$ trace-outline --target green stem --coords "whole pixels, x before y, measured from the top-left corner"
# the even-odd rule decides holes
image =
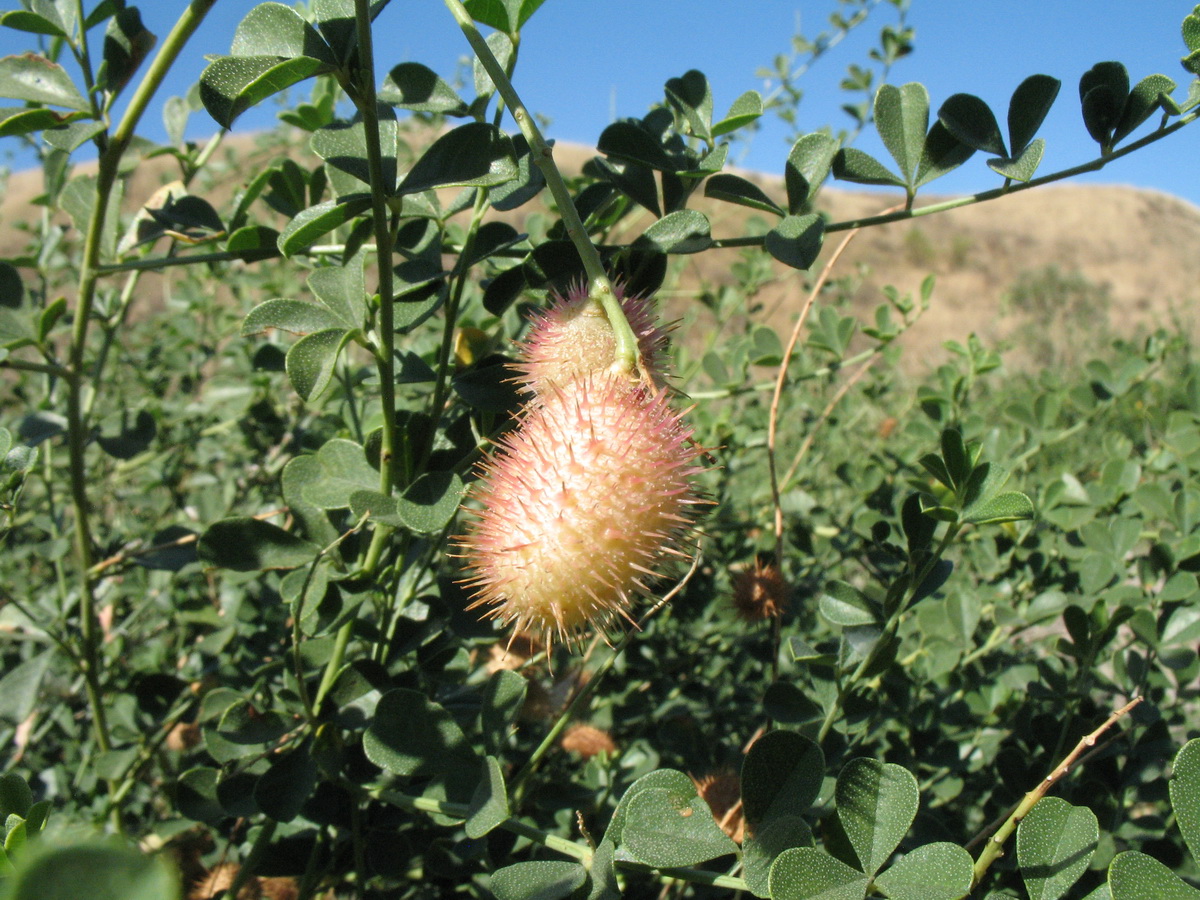
[[[98,269],[110,197],[118,174],[119,163],[132,138],[142,115],[191,35],[216,0],[193,0],[169,33],[134,94],[122,120],[112,134],[99,160],[93,205],[85,236],[77,302],[72,332],[67,375],[67,436],[72,505],[75,522],[75,553],[79,576],[82,669],[97,742],[102,751],[111,748],[99,673],[99,628],[95,607],[94,585],[90,573],[92,565],[92,538],[85,453],[88,440],[88,421],[85,413],[86,357],[88,332],[97,289]]]
[[[396,424],[394,292],[391,262],[393,241],[387,201],[396,185],[386,183],[384,177],[374,74],[373,49],[369,0],[355,0],[355,15],[360,69],[353,100],[363,119],[372,201],[372,216],[378,260],[378,291],[380,300],[378,326],[379,346],[375,353],[380,382],[382,426],[380,456],[380,493],[390,497],[395,486]],[[378,525],[374,533],[363,566],[363,573],[370,574],[376,571],[392,531],[391,527]],[[339,633],[339,642],[347,630],[348,624]]]
[[[14,370],[25,371],[43,374],[58,378],[64,378],[69,375],[69,371],[61,366],[51,363],[42,363],[8,358],[0,361],[0,368],[9,368]]]
[[[1099,171],[1115,160],[1148,146],[1187,126],[1200,117],[1200,108],[1174,122],[1122,148],[1082,164],[1021,183],[1012,184],[941,202],[881,215],[833,223],[825,226],[825,234],[913,219],[1007,196],[1086,173]],[[715,240],[712,246],[724,248],[762,246],[762,236]]]
[[[887,644],[887,640],[897,629],[916,592],[929,576],[933,568],[942,557],[962,528],[962,524],[956,522],[949,525],[937,548],[910,583],[904,597],[888,620],[880,636],[866,656],[856,667],[847,680],[839,683],[837,694],[826,713],[817,736],[818,744],[823,743],[837,718],[846,697],[853,687],[876,661],[879,653]]]
[[[503,68],[496,59],[460,0],[444,0],[478,59],[490,77],[528,143],[533,164],[538,167],[556,204],[568,235],[580,256],[589,282],[589,297],[602,306],[615,332],[616,341],[613,368],[628,375],[641,368],[637,340],[626,318],[602,263],[598,250],[592,242],[574,204],[564,180],[553,160],[553,152],[515,90]]]
[[[319,712],[324,699],[332,688],[341,669],[345,656],[349,640],[353,633],[355,621],[352,617],[339,628],[335,638],[335,642],[332,652],[325,669],[313,703],[314,710]]]
[[[472,215],[463,244],[451,276],[453,289],[444,311],[443,335],[434,369],[438,375],[427,412],[432,422],[439,423],[450,388],[450,358],[453,348],[455,327],[467,280],[469,265],[479,229],[488,208],[486,192],[479,190],[476,194]],[[423,473],[427,465],[434,446],[434,436],[432,433],[422,447],[416,470]]]

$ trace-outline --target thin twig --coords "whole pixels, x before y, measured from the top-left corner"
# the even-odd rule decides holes
[[[776,459],[776,445],[779,408],[791,358],[816,299],[848,245],[858,233],[858,229],[854,229],[845,236],[827,262],[811,289],[794,326],[781,362],[771,402],[768,425],[767,456],[774,512],[775,554],[775,563],[779,571],[783,572],[783,518]]]
[[[855,371],[853,375],[846,379],[809,429],[787,472],[781,480],[781,490],[785,488],[791,481],[797,469],[814,442],[815,436],[826,423],[839,403],[853,386],[866,374],[879,358],[877,354],[869,359]]]
[[[1132,700],[1114,712],[1096,729],[1081,739],[1075,747],[1035,788],[1028,792],[1019,804],[1015,807],[992,837],[988,839],[986,845],[975,863],[972,887],[978,885],[992,863],[1002,855],[1004,844],[1019,824],[1046,794],[1052,786],[1067,775],[1085,753],[1095,747],[1100,737],[1144,700],[1141,696],[1135,696]]]

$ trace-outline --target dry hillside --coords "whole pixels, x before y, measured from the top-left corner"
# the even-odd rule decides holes
[[[1180,324],[1192,331],[1199,327],[1194,311],[1200,303],[1200,209],[1165,194],[1125,187],[1065,185],[1045,188],[904,223],[868,229],[858,235],[840,265],[839,274],[857,278],[855,302],[865,313],[881,302],[880,287],[889,284],[913,293],[929,271],[938,276],[933,308],[905,338],[908,359],[937,363],[941,341],[975,332],[988,341],[1010,340],[1030,363],[1071,358],[1071,349],[1115,335],[1129,337],[1161,324]],[[280,153],[279,141],[252,136],[230,140],[217,156],[227,172],[204,195],[219,207],[243,177]],[[22,172],[10,176],[0,203],[0,259],[21,253],[26,236],[11,225],[36,213],[30,202],[41,190],[40,172]],[[708,252],[685,259],[670,302],[683,302],[701,286],[732,282],[729,270],[738,251]],[[890,195],[827,189],[822,206],[838,221],[880,212],[896,201]],[[760,296],[777,328],[786,329],[802,297],[803,281],[779,265],[780,280]],[[131,210],[174,174],[162,159],[143,163],[136,171],[126,198]],[[711,215],[714,236],[738,236],[752,211],[699,198],[692,204]],[[561,147],[555,154],[566,171],[577,171],[591,153],[583,147]],[[772,196],[783,197],[780,178],[756,174],[752,178]],[[653,221],[647,212],[633,220],[625,240]]]

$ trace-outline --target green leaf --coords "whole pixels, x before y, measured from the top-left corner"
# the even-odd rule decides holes
[[[70,121],[77,118],[81,114],[73,113],[66,116],[60,116],[61,124],[46,131],[43,135],[44,140],[50,145],[67,153],[71,153],[87,142],[106,130],[106,125],[102,122],[98,122],[85,118],[78,121]]]
[[[881,612],[878,604],[861,591],[846,582],[833,581],[826,583],[819,598],[819,610],[824,617],[834,624],[844,627],[879,624],[881,620]]]
[[[1112,900],[1200,900],[1200,892],[1183,881],[1158,860],[1136,851],[1127,851],[1116,855],[1109,868],[1108,879]]]
[[[559,900],[569,897],[582,887],[587,879],[588,871],[578,862],[554,860],[539,860],[519,863],[496,870],[491,876],[489,887],[498,900]]]
[[[892,173],[881,163],[873,157],[853,147],[839,149],[834,159],[833,168],[834,177],[841,180],[864,184],[893,186],[903,188],[907,187],[905,181]]]
[[[106,30],[103,48],[103,62],[99,74],[98,83],[101,88],[115,94],[123,89],[152,50],[156,42],[156,36],[144,27],[139,10],[132,6],[118,11],[109,22]]]
[[[1193,858],[1200,859],[1200,739],[1193,739],[1183,746],[1175,757],[1172,776],[1169,785],[1169,793],[1177,824]]]
[[[1058,95],[1061,85],[1059,80],[1048,75],[1036,74],[1025,78],[1013,93],[1008,110],[1007,121],[1011,153],[1015,156],[1021,155],[1040,127]]]
[[[310,563],[319,551],[317,546],[271,523],[248,517],[232,517],[213,523],[199,539],[198,554],[201,560],[212,565],[237,571],[256,571],[270,569],[290,569]]]
[[[376,489],[380,481],[380,474],[368,463],[363,447],[348,439],[334,438],[325,443],[316,454],[317,461],[321,468],[321,477],[310,481],[303,488],[304,499],[315,508],[328,510],[345,508],[350,505],[350,498],[356,491]]]
[[[515,50],[513,42],[504,31],[497,31],[486,36],[485,41],[500,67],[505,71],[509,71],[509,67],[513,60]],[[475,104],[485,109],[487,103],[496,90],[494,83],[479,59],[472,59],[473,80],[476,94]]]
[[[999,493],[987,500],[964,509],[961,521],[974,524],[990,524],[1033,519],[1036,514],[1035,506],[1027,495],[1014,491]]]
[[[512,141],[497,128],[485,123],[473,122],[458,127],[438,138],[418,160],[398,188],[398,194],[410,194],[447,186],[467,186],[490,187],[516,179],[518,172]]]
[[[280,714],[271,710],[260,711],[247,700],[242,698],[227,707],[221,715],[216,731],[224,740],[241,745],[254,745],[271,744],[277,741],[287,733],[288,725]]]
[[[41,684],[52,660],[53,651],[47,650],[24,661],[13,667],[0,678],[0,717],[16,724],[23,722],[31,715],[36,704]]]
[[[326,201],[303,210],[292,219],[285,227],[279,238],[279,250],[285,256],[289,257],[305,250],[328,233],[350,221],[370,208],[370,197],[359,197],[341,201]]]
[[[313,540],[323,545],[331,544],[339,536],[326,515],[304,499],[304,491],[308,484],[314,483],[324,477],[324,471],[313,453],[295,457],[285,465],[281,479],[281,488],[284,501],[303,524],[305,533]]]
[[[458,474],[447,472],[430,472],[421,476],[398,498],[390,498],[373,491],[355,491],[349,498],[351,511],[357,518],[367,513],[378,522],[399,527],[404,527],[421,534],[436,534],[448,525],[460,505],[465,486]]]
[[[379,699],[373,720],[363,736],[363,750],[370,761],[391,774],[404,776],[437,775],[464,777],[473,786],[478,774],[480,762],[458,725],[447,711],[420,692],[404,688],[397,688],[387,692]]]
[[[960,431],[955,428],[946,428],[941,435],[941,449],[946,471],[949,475],[949,485],[958,493],[963,492],[972,474],[973,466],[971,455],[963,439]]]
[[[636,243],[664,253],[686,254],[700,252],[709,248],[712,244],[710,224],[708,218],[698,211],[685,209],[670,213],[649,226]]]
[[[1162,98],[1171,94],[1176,88],[1176,82],[1165,75],[1155,74],[1142,79],[1131,90],[1125,104],[1120,120],[1115,127],[1113,135],[1114,143],[1128,135],[1151,116],[1156,109],[1163,108]]]
[[[309,141],[313,151],[329,165],[361,182],[365,191],[370,182],[370,172],[365,124],[359,115],[352,121],[335,121],[315,131]],[[397,185],[397,156],[399,148],[399,126],[392,108],[380,105],[378,123],[381,155],[382,191],[389,196]],[[348,187],[341,193],[354,194],[355,188]]]
[[[525,700],[529,682],[522,676],[508,669],[500,669],[492,675],[484,689],[481,712],[481,725],[487,753],[500,754],[506,745],[509,734]]]
[[[103,426],[96,436],[97,443],[105,453],[117,459],[126,460],[132,459],[147,450],[152,444],[157,433],[157,424],[153,416],[147,410],[139,410],[130,422],[130,411],[123,410],[105,421]]]
[[[489,189],[489,198],[492,208],[498,211],[507,211],[518,208],[536,196],[545,186],[545,178],[540,168],[535,164],[526,139],[521,135],[512,138],[519,175],[513,180]]]
[[[505,782],[500,764],[494,756],[487,756],[483,761],[483,775],[476,788],[470,804],[465,830],[467,837],[473,839],[481,838],[497,827],[509,817],[509,809]]]
[[[799,733],[785,730],[775,730],[764,735],[751,746],[742,765],[741,780],[742,799],[745,818],[749,827],[754,830],[776,818],[784,816],[798,816],[806,812],[818,797],[823,779],[825,763],[823,753],[815,742]]]
[[[747,884],[754,895],[761,898],[769,897],[769,882],[770,870],[778,856],[790,849],[813,846],[814,840],[810,826],[800,816],[784,815],[770,820],[766,824],[747,831],[743,844],[743,863]]]
[[[1043,797],[1020,823],[1017,830],[1016,846],[1017,858],[1025,885],[1031,900],[1057,900],[1064,895],[1086,870],[1099,840],[1099,826],[1095,814],[1088,808],[1075,806],[1058,797]]]
[[[90,112],[90,105],[75,86],[70,77],[62,67],[46,58],[30,52],[20,55],[0,58],[0,97],[61,107],[82,112]]]
[[[769,875],[769,896],[775,900],[864,900],[869,880],[866,876],[824,852],[812,848],[804,847],[785,851],[776,860]]]
[[[6,856],[18,856],[22,851],[26,842],[27,830],[25,821],[19,817],[13,816],[6,823],[7,831],[3,843],[3,850]]]
[[[1129,92],[1129,80],[1126,68],[1120,62],[1100,62],[1081,76],[1079,91],[1084,122],[1090,135],[1105,149],[1111,147],[1113,130],[1121,119]]]
[[[277,2],[266,2],[253,7],[237,26],[230,51],[234,57],[275,57],[288,58],[308,57],[333,65],[337,62],[329,47],[316,29],[292,8]]]
[[[696,793],[695,785],[687,775],[676,770],[660,769],[651,772],[641,777],[630,786],[619,802],[606,830],[604,838],[619,846],[623,843],[623,835],[628,809],[634,798],[641,792],[652,789],[665,789],[683,798],[689,798]]]
[[[1043,157],[1045,145],[1045,140],[1038,138],[1030,143],[1017,159],[996,159],[990,160],[986,163],[992,170],[1005,177],[1016,181],[1027,182],[1032,179]]]
[[[941,121],[936,121],[930,130],[923,147],[914,185],[919,187],[946,174],[959,166],[973,155],[974,149],[958,140]]]
[[[979,97],[965,93],[958,93],[949,97],[938,110],[938,118],[958,141],[975,149],[1003,157],[1007,153],[996,118],[988,105]]]
[[[217,792],[219,773],[217,769],[209,767],[196,767],[186,771],[179,776],[174,792],[175,807],[185,818],[215,826],[230,815],[219,801]]]
[[[45,845],[27,859],[23,859],[15,874],[5,882],[5,900],[79,900],[81,885],[86,885],[87,900],[171,900],[182,896],[178,877],[164,857],[144,854],[122,843],[85,840],[63,846]]]
[[[764,240],[764,248],[777,260],[796,269],[808,269],[818,258],[823,245],[824,233],[824,220],[818,213],[804,215],[789,215],[768,232]]]
[[[708,143],[713,139],[711,126],[713,103],[712,93],[706,76],[698,70],[692,69],[679,78],[670,78],[665,85],[666,100],[686,121],[692,134]]]
[[[970,894],[974,875],[972,858],[966,850],[952,843],[943,842],[924,845],[905,855],[875,879],[875,885],[892,900],[958,900]]]
[[[616,848],[612,841],[605,838],[597,846],[593,854],[589,873],[591,881],[591,888],[585,900],[621,900],[623,894],[615,870],[615,858]]]
[[[886,863],[912,825],[919,805],[918,787],[914,776],[901,766],[858,757],[847,764],[837,779],[835,798],[838,817],[865,873],[872,876]]]
[[[1200,51],[1200,5],[1197,8],[1193,9],[1192,13],[1185,17],[1181,26],[1182,37],[1189,51]]]
[[[713,138],[719,137],[732,132],[758,119],[763,114],[764,108],[761,95],[757,91],[751,90],[742,94],[734,101],[726,115],[712,127],[711,134]]]
[[[316,59],[305,57],[281,60],[277,55],[264,56],[229,56],[217,58],[207,66],[200,76],[200,96],[205,108],[216,122],[225,128],[231,128],[233,123],[244,111],[271,96],[313,76],[329,71],[330,67]]]
[[[265,333],[275,329],[298,335],[304,335],[339,327],[342,323],[325,307],[308,301],[285,298],[275,298],[260,304],[251,311],[242,322],[241,331],[243,337]]]
[[[225,250],[239,259],[248,262],[254,262],[279,256],[278,246],[279,232],[270,227],[261,225],[248,225],[235,229],[226,242]]]
[[[47,108],[8,107],[0,109],[0,138],[24,135],[45,130],[49,142],[49,135],[54,134],[54,129],[83,115],[77,112],[67,113],[60,113]],[[79,123],[94,134],[104,130],[104,125],[89,120],[85,123]]]
[[[33,794],[24,778],[14,772],[8,772],[0,775],[0,820],[7,820],[9,816],[17,816],[23,819],[27,817],[30,808],[33,804]]]
[[[626,815],[621,845],[633,857],[644,864],[658,868],[692,866],[737,851],[737,846],[718,826],[706,801],[698,796],[693,785],[689,785],[691,791],[685,792],[664,788],[652,788],[639,792],[630,802]]]
[[[839,142],[831,136],[822,132],[814,132],[800,137],[792,147],[785,165],[785,184],[788,200],[788,212],[798,214],[809,209],[816,194],[830,173],[839,150]]]
[[[279,822],[290,822],[299,816],[305,804],[315,791],[320,776],[310,742],[306,742],[284,754],[272,756],[270,768],[258,778],[253,793],[253,799],[260,810],[269,817]]]
[[[516,33],[546,0],[466,0],[464,6],[475,20],[505,33]]]
[[[677,167],[675,162],[664,150],[660,142],[636,121],[622,120],[607,126],[601,134],[597,144],[598,151],[610,157],[638,164],[659,171],[675,171]]]
[[[309,10],[311,16],[339,63],[348,66],[356,64],[353,56],[357,46],[357,38],[355,18],[355,0],[309,0]],[[375,19],[390,0],[370,0],[369,9],[371,22]]]
[[[381,102],[412,111],[453,116],[465,116],[469,108],[451,86],[432,70],[420,63],[408,62],[393,67],[379,89],[378,98]]]
[[[16,10],[0,14],[0,26],[23,32],[63,38],[69,37],[66,27],[53,4],[43,3],[38,10],[39,4],[35,4],[35,11],[25,10]]]
[[[608,159],[596,157],[594,164],[604,179],[635,202],[643,206],[657,217],[661,217],[662,213],[658,198],[658,191],[653,170],[641,164],[616,158]]]
[[[891,155],[898,165],[905,184],[912,185],[924,148],[929,112],[929,97],[926,88],[921,83],[911,82],[901,86],[886,84],[880,87],[875,97],[874,110],[877,131]]]
[[[784,211],[755,184],[739,176],[727,173],[720,173],[709,178],[705,183],[705,196],[763,211],[783,215]]]
[[[367,315],[366,291],[363,269],[364,255],[360,253],[342,266],[327,266],[314,270],[307,281],[310,290],[323,305],[336,316],[343,327],[353,330],[362,327]],[[397,268],[397,274],[402,270],[402,266]]]
[[[331,381],[339,354],[348,337],[348,332],[340,328],[331,328],[308,334],[293,344],[286,354],[286,370],[294,389],[306,402],[320,396]]]

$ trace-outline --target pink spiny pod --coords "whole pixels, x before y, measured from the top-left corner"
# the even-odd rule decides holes
[[[471,608],[488,606],[487,615],[551,642],[555,637],[570,642],[592,628],[603,628],[619,616],[628,619],[632,596],[647,592],[665,557],[689,557],[678,545],[693,524],[700,499],[690,480],[705,467],[696,464],[701,451],[691,440],[692,430],[669,404],[665,390],[632,384],[627,378],[605,372],[560,382],[551,379],[539,402],[528,405],[518,428],[498,441],[498,450],[482,467],[482,478],[472,493],[482,508],[459,544],[475,597]]]
[[[615,334],[602,307],[589,299],[585,287],[570,290],[565,298],[555,296],[549,308],[535,314],[529,333],[521,346],[518,380],[539,397],[580,377],[608,372],[613,362],[616,345]],[[638,342],[639,352],[645,373],[653,384],[662,384],[667,332],[657,325],[652,299],[641,297],[625,297],[618,285],[615,291]]]

